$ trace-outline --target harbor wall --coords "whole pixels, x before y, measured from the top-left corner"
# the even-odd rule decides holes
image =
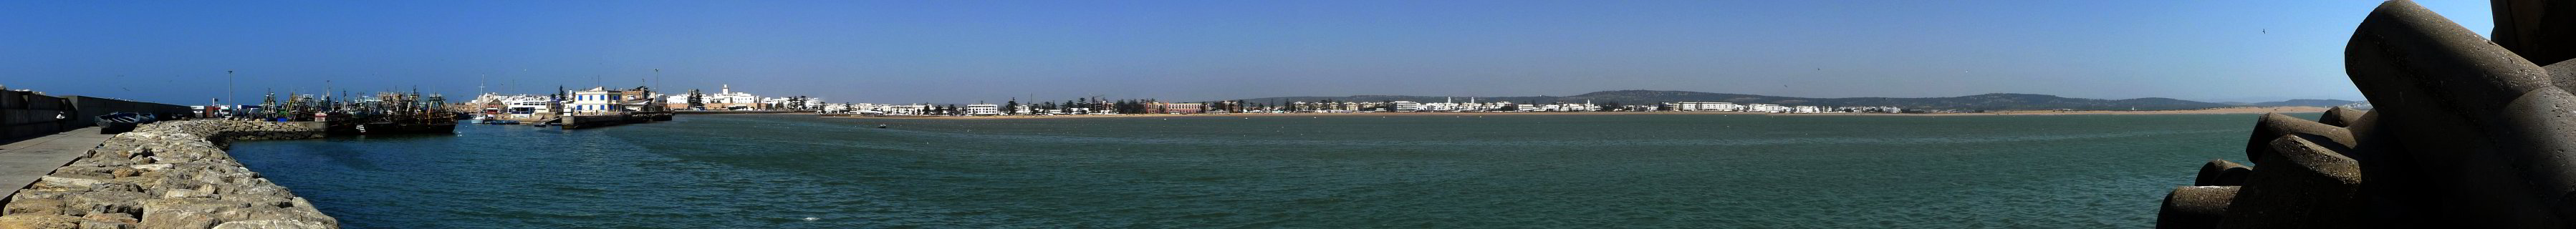
[[[120,112],[143,113],[152,114],[164,120],[169,120],[180,115],[189,115],[193,114],[188,106],[122,100],[87,96],[72,95],[63,97],[74,112],[69,118],[73,122],[64,128],[75,128],[95,126],[97,116]]]
[[[601,115],[568,115],[562,117],[561,122],[565,129],[571,129],[592,128],[627,124],[633,122],[627,114],[605,114]]]
[[[0,139],[14,139],[51,134],[95,125],[97,116],[118,112],[150,113],[165,119],[192,113],[187,106],[132,101],[86,96],[52,96],[30,91],[0,90]]]
[[[326,131],[311,123],[288,123],[230,120],[195,119],[144,124],[131,132],[115,135],[81,157],[38,180],[0,204],[0,228],[338,228],[336,219],[317,211],[307,200],[247,169],[224,151],[232,140],[250,140],[320,138]]]
[[[17,139],[34,136],[47,135],[75,128],[65,119],[72,115],[72,109],[68,100],[60,97],[43,95],[37,92],[8,90],[0,87],[0,139]]]

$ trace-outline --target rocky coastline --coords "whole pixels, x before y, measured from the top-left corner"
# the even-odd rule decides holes
[[[229,120],[186,120],[146,124],[131,132],[115,135],[68,165],[61,167],[9,198],[5,205],[0,205],[0,228],[338,228],[337,220],[318,211],[307,201],[242,166],[225,151],[230,141],[245,140],[324,138],[324,129],[308,124]]]

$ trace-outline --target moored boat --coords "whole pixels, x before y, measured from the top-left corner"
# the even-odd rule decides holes
[[[118,112],[96,117],[97,125],[101,127],[99,134],[116,134],[131,131],[141,124],[157,122],[157,117],[151,114],[124,112]]]

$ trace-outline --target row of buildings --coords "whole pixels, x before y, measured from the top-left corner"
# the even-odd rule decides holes
[[[1769,113],[1903,113],[1905,109],[1889,106],[1865,106],[1843,107],[1819,106],[1787,106],[1772,104],[1738,104],[1727,102],[1677,102],[1673,103],[1663,103],[1661,107],[1669,107],[1662,110],[1684,111],[1746,112]]]
[[[718,93],[711,94],[691,93],[674,95],[647,87],[621,88],[596,87],[588,89],[563,91],[559,94],[530,94],[506,95],[495,93],[486,93],[465,104],[472,107],[460,108],[511,119],[536,119],[550,116],[557,113],[576,114],[590,114],[622,112],[680,110],[797,110],[825,107],[823,99],[806,97],[761,97],[748,93],[731,91],[729,85],[723,85]]]

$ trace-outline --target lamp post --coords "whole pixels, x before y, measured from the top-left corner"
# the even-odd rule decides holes
[[[228,117],[231,112],[229,105],[233,103],[234,101],[233,91],[235,83],[234,70],[227,70],[227,95],[225,99],[226,107],[223,109]]]

